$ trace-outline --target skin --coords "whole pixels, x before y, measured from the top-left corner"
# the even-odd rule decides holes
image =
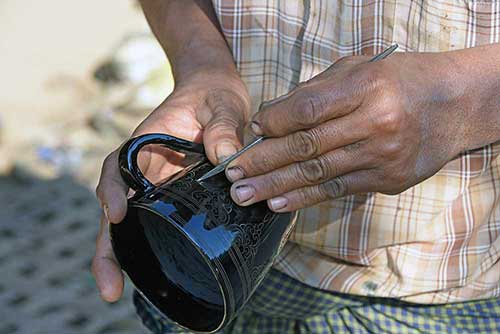
[[[383,61],[368,64],[365,57],[342,58],[327,70],[286,95],[263,105],[252,121],[252,129],[256,134],[270,137],[231,163],[225,174],[234,182],[231,190],[232,198],[242,206],[265,200],[277,212],[291,211],[345,195],[372,191],[390,194],[396,194],[428,178],[459,153],[500,140],[500,44],[466,50],[433,54],[396,54]],[[249,111],[248,93],[236,70],[229,50],[219,29],[210,1],[194,0],[142,0],[141,5],[155,35],[168,54],[173,68],[176,85],[174,92],[138,126],[133,135],[160,132],[203,143],[210,161],[217,163],[241,147],[241,133]],[[119,175],[116,150],[105,159],[96,192],[103,211],[92,268],[102,299],[111,302],[118,300],[123,292],[123,275],[113,253],[109,239],[108,224],[120,222],[126,214],[127,188]],[[163,148],[153,146],[144,149],[139,158],[142,171],[152,182],[160,180],[182,168],[182,156]]]
[[[174,92],[137,127],[132,136],[148,133],[166,133],[189,140],[203,143],[208,157],[213,164],[217,163],[241,148],[242,127],[247,123],[250,103],[247,91],[237,72],[229,49],[219,30],[210,1],[141,0],[141,4],[152,30],[169,56],[176,81]],[[108,223],[120,223],[126,214],[128,188],[120,177],[118,166],[118,148],[105,159],[96,193],[103,210],[96,246],[96,253],[92,262],[92,270],[102,298],[110,303],[116,301],[121,297],[123,290],[123,275],[113,252],[109,238]],[[163,179],[182,168],[182,155],[156,145],[145,147],[139,156],[139,163],[144,174],[153,182]]]
[[[256,134],[271,137],[245,153],[229,165],[226,174],[233,183],[231,190],[232,199],[243,207],[266,199],[270,208],[277,212],[288,212],[347,195],[370,192],[397,194],[433,175],[461,152],[481,147],[500,140],[500,44],[452,52],[434,53],[407,53],[395,54],[382,61],[369,64],[364,56],[343,58],[326,70],[283,97],[263,105],[252,121],[252,129]]]

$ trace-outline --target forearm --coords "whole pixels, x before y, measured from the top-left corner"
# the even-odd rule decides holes
[[[462,105],[468,109],[464,118],[464,144],[463,149],[468,150],[478,148],[488,144],[500,141],[500,44],[493,44],[485,46],[457,51],[457,55],[452,63],[454,76],[451,78],[455,81],[455,85],[460,85],[457,93],[461,93],[463,101]]]
[[[175,82],[180,82],[201,70],[224,71],[230,73],[237,73],[231,53],[222,34],[219,29],[218,23],[210,1],[206,0],[141,0],[140,2],[148,22],[154,34],[167,54],[172,66]]]

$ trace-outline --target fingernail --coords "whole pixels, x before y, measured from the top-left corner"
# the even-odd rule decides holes
[[[244,175],[241,169],[237,167],[232,167],[228,169],[227,168],[226,175],[229,180],[229,181],[234,182],[244,177]]]
[[[273,211],[274,209],[275,211],[280,210],[286,207],[288,203],[288,199],[285,197],[276,197],[269,200],[269,205]]]
[[[103,209],[104,213],[105,216],[107,221],[110,223],[111,223],[111,220],[109,218],[109,209],[107,205],[105,205],[107,204],[103,205]]]
[[[251,125],[251,129],[254,134],[259,135],[263,135],[263,133],[261,127],[259,123],[255,121],[252,121]]]
[[[222,142],[217,145],[215,150],[217,159],[219,163],[220,163],[230,156],[236,153],[237,152],[237,148],[232,143],[226,142]]]
[[[253,187],[242,185],[243,186],[238,186],[235,191],[238,202],[241,203],[245,202],[252,198],[254,195],[254,191]]]

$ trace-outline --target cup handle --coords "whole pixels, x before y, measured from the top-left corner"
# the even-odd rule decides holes
[[[137,163],[137,156],[142,147],[149,144],[159,144],[177,152],[186,154],[193,153],[203,155],[205,154],[203,145],[175,137],[170,135],[158,133],[154,133],[150,134],[145,134],[132,138],[123,144],[119,153],[119,167],[121,176],[128,186],[136,191],[145,192],[155,187],[142,173]]]

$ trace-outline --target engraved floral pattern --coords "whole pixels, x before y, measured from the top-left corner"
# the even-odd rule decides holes
[[[260,245],[265,239],[266,228],[273,225],[273,221],[277,219],[278,215],[268,210],[265,204],[259,204],[262,208],[251,210],[235,205],[225,187],[227,183],[223,174],[214,177],[208,182],[199,183],[195,180],[212,166],[204,164],[169,182],[157,190],[163,195],[173,198],[192,210],[195,207],[197,212],[203,212],[208,216],[204,226],[208,231],[222,225],[227,226],[234,234],[235,238],[231,251],[231,256],[236,266],[240,267],[241,279],[244,283],[244,292],[245,298],[251,294],[253,288],[263,277],[273,259],[267,259],[263,262],[256,262],[256,258]]]

